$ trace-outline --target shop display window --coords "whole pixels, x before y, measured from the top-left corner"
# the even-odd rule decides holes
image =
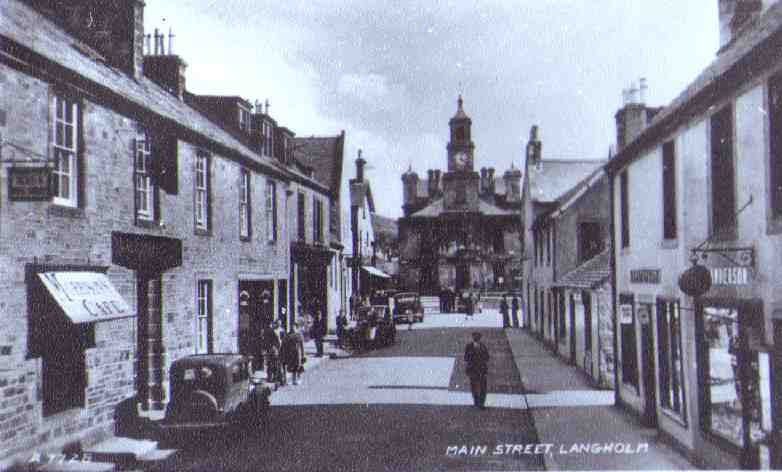
[[[704,427],[710,433],[734,445],[745,449],[764,440],[770,430],[770,373],[768,353],[750,349],[751,330],[747,323],[742,320],[740,309],[729,307],[705,306],[704,311],[704,341],[707,345],[705,378],[706,398]]]

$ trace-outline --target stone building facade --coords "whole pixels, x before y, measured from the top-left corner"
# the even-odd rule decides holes
[[[0,361],[0,469],[32,451],[55,452],[72,443],[95,441],[113,431],[116,408],[127,400],[142,411],[163,408],[168,400],[167,370],[172,361],[186,355],[207,352],[253,352],[249,339],[261,321],[278,316],[282,307],[287,306],[291,251],[286,203],[287,191],[295,186],[324,196],[330,189],[290,164],[280,153],[264,153],[261,132],[242,119],[245,100],[228,100],[229,118],[212,117],[184,88],[185,61],[174,55],[143,55],[143,1],[126,0],[116,12],[97,8],[89,1],[60,2],[10,0],[0,4],[0,17],[14,19],[0,23],[0,211]],[[111,25],[107,30],[85,31],[77,16],[90,13],[98,25]],[[328,198],[324,199],[324,213],[330,213]]]
[[[551,296],[551,305],[545,323],[550,329],[543,330],[543,337],[559,356],[581,369],[597,386],[612,387],[614,383],[614,337],[609,256],[610,222],[608,181],[601,166],[595,171],[556,200],[553,205],[533,221],[533,266],[545,267],[550,257],[550,282],[537,285],[537,289]],[[543,250],[549,244],[548,252]]]
[[[617,335],[616,393],[618,402],[659,432],[700,467],[714,469],[778,469],[782,466],[780,401],[782,389],[779,376],[782,338],[779,289],[782,222],[781,174],[782,150],[779,137],[782,129],[782,62],[776,52],[782,43],[782,4],[775,1],[719,0],[721,42],[717,57],[677,98],[634,131],[635,139],[622,139],[622,133],[631,132],[632,120],[617,128],[618,143],[626,143],[606,166],[611,184],[613,221],[612,242]]]
[[[402,176],[404,192],[404,217],[399,220],[400,284],[404,289],[436,294],[448,287],[456,290],[475,289],[489,289],[506,290],[514,288],[513,284],[520,269],[521,246],[520,241],[521,226],[517,216],[521,203],[520,187],[521,171],[511,164],[499,183],[493,168],[481,168],[480,173],[474,170],[475,145],[471,138],[472,121],[464,111],[462,97],[458,98],[457,113],[449,120],[450,138],[447,148],[447,171],[429,170],[427,179],[421,179],[411,169]]]

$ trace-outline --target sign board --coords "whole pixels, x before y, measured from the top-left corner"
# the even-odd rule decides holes
[[[630,270],[630,279],[631,283],[640,284],[660,284],[660,269],[640,269],[638,270]]]
[[[633,320],[633,305],[625,304],[619,305],[620,317],[620,324],[631,324]]]
[[[118,292],[105,274],[94,272],[44,272],[37,275],[68,317],[75,323],[93,322],[134,316],[129,306]]]
[[[744,267],[731,266],[729,267],[724,267],[710,268],[712,285],[744,286],[749,284],[751,280],[751,275],[750,268]]]
[[[640,305],[637,312],[638,314],[638,319],[640,324],[649,324],[650,320],[650,309],[648,305]]]
[[[53,194],[51,175],[51,170],[47,167],[10,167],[8,170],[9,194],[10,201],[47,201],[51,199]]]

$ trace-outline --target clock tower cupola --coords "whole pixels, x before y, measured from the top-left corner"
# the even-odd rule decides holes
[[[448,160],[448,172],[460,171],[473,172],[473,155],[475,146],[471,139],[471,120],[468,115],[463,111],[463,98],[459,95],[457,103],[457,113],[449,120],[450,134],[450,140],[447,146]]]

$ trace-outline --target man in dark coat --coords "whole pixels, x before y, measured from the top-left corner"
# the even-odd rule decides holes
[[[315,340],[316,348],[317,351],[316,354],[317,357],[322,357],[324,353],[323,343],[323,339],[326,333],[326,326],[324,318],[318,309],[315,313],[315,317],[313,321],[311,337]]]
[[[303,340],[297,331],[296,327],[292,326],[289,331],[284,337],[281,342],[281,358],[284,368],[292,374],[292,381],[293,385],[298,385],[298,380],[303,370],[303,365],[306,360],[304,354]]]
[[[475,331],[472,335],[472,341],[466,345],[464,357],[466,366],[466,372],[470,380],[472,393],[475,406],[481,408],[485,408],[485,404],[487,389],[488,363],[490,359],[490,355],[488,349],[485,344],[481,342],[481,334]]]
[[[509,307],[506,295],[503,295],[500,304],[500,311],[502,315],[503,321],[503,328],[508,328],[510,325],[510,320],[508,310],[509,312]]]
[[[511,303],[511,307],[513,326],[514,328],[518,328],[520,326],[518,313],[519,311],[519,301],[518,297],[514,293]]]

